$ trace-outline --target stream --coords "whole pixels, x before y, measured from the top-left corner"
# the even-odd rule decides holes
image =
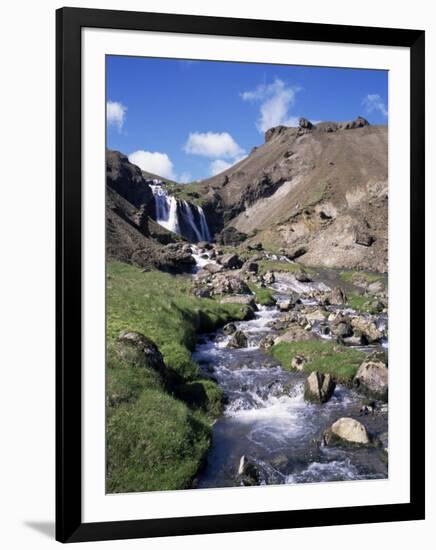
[[[324,430],[341,417],[350,416],[363,422],[371,433],[378,434],[387,431],[388,421],[387,407],[361,418],[362,397],[349,388],[337,385],[331,400],[323,405],[307,403],[303,397],[304,382],[308,374],[283,370],[275,359],[260,348],[259,343],[265,336],[278,334],[271,324],[282,315],[278,308],[259,306],[254,319],[234,324],[248,336],[247,347],[240,349],[227,348],[229,337],[222,330],[203,336],[196,347],[193,357],[199,364],[204,376],[213,377],[224,391],[226,402],[224,414],[214,425],[212,445],[208,455],[207,463],[197,480],[197,488],[227,487],[240,485],[237,475],[240,458],[244,455],[250,459],[261,473],[260,484],[282,484],[387,478],[388,468],[380,449],[372,447],[348,448],[326,447],[320,444]],[[271,285],[279,298],[292,291],[303,292],[311,288],[328,288],[325,283],[298,283],[285,277]],[[379,325],[386,322],[386,315],[372,316]],[[343,306],[330,306],[332,310],[350,311]],[[364,351],[373,351],[375,347],[368,346]],[[318,331],[315,324],[311,330]],[[317,302],[306,300],[306,304]]]

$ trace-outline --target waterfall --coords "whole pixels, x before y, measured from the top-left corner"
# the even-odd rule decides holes
[[[210,242],[212,240],[211,237],[209,230],[204,212],[202,208],[203,207],[198,206],[197,208],[199,216],[200,222],[200,228],[202,236],[202,240]]]
[[[156,222],[163,227],[170,231],[180,234],[180,229],[177,211],[177,201],[173,196],[168,196],[167,192],[161,185],[150,185],[155,199]]]
[[[176,233],[185,237],[192,242],[205,241],[210,241],[211,238],[206,219],[203,209],[184,200],[178,200],[173,196],[169,195],[166,189],[160,184],[149,184],[155,199],[155,215],[157,223],[168,230]]]

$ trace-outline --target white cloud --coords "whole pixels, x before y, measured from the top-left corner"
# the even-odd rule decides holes
[[[189,134],[188,139],[184,147],[184,151],[189,154],[194,154],[204,156],[211,158],[220,158],[218,157],[233,158],[242,155],[244,151],[233,138],[229,133],[225,132],[220,133],[208,132],[204,133],[194,132]]]
[[[260,112],[256,125],[260,132],[264,132],[270,128],[279,125],[294,126],[298,126],[298,117],[289,115],[289,110],[295,103],[296,94],[301,88],[287,86],[281,79],[277,79],[272,83],[267,85],[265,84],[260,85],[254,90],[241,93],[242,99],[246,101],[261,101]]]
[[[116,126],[119,132],[121,132],[125,120],[125,116],[127,109],[122,103],[118,102],[108,101],[107,104],[107,124]]]
[[[229,162],[222,159],[217,159],[211,162],[209,166],[209,171],[212,176],[216,175],[226,170],[243,159],[245,157],[243,156],[239,156]]]
[[[385,104],[382,100],[379,94],[369,94],[363,99],[362,104],[365,108],[367,113],[371,113],[374,111],[380,112],[383,116],[388,117],[388,111]]]
[[[165,178],[172,179],[172,180],[176,179],[172,162],[167,154],[158,152],[151,152],[142,150],[138,150],[129,155],[129,161],[138,166],[143,170]]]

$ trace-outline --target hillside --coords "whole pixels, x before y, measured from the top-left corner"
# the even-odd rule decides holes
[[[261,243],[266,250],[282,252],[305,265],[360,269],[386,273],[388,261],[387,223],[388,219],[388,131],[386,126],[371,126],[361,117],[347,123],[324,122],[314,126],[303,118],[298,128],[279,126],[265,132],[265,143],[252,149],[251,154],[221,174],[199,182],[181,185],[142,171],[120,153],[112,151],[107,153],[108,201],[108,256],[142,265],[150,263],[161,265],[162,246],[180,240],[176,233],[192,242],[204,239],[205,232],[199,229],[206,219],[210,237],[223,244],[236,245],[243,241],[250,245]],[[159,199],[167,217],[163,227],[157,215],[155,202]],[[157,179],[163,183],[158,193],[150,182]]]
[[[248,243],[261,242],[266,248],[283,249],[292,257],[298,257],[303,264],[359,268],[380,271],[387,271],[388,129],[384,126],[371,126],[361,117],[348,123],[324,122],[314,127],[303,118],[299,128],[279,126],[266,131],[264,144],[253,149],[250,155],[224,172],[197,184],[193,190],[201,199],[209,224],[215,232],[232,227],[248,235]]]

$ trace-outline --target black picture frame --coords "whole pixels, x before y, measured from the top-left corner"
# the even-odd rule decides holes
[[[425,32],[417,30],[348,26],[149,13],[70,8],[61,8],[56,12],[56,81],[57,137],[56,164],[57,194],[57,306],[56,457],[56,540],[63,542],[72,542],[244,531],[316,526],[400,521],[424,519],[424,431],[424,345],[423,338],[424,302],[424,192],[425,170],[424,156],[425,124],[424,118],[425,102]],[[411,73],[410,79],[411,107],[410,187],[411,191],[411,325],[410,390],[411,410],[410,499],[409,503],[320,509],[237,514],[91,523],[82,523],[82,458],[81,421],[82,302],[81,147],[81,31],[83,27],[262,38],[404,47],[410,49]]]

